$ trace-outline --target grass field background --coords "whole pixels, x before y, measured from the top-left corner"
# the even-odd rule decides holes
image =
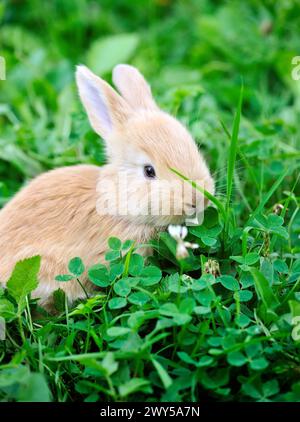
[[[109,239],[106,270],[101,267],[90,269],[90,277],[101,289],[101,294],[68,308],[60,289],[56,293],[57,316],[43,315],[28,295],[35,285],[39,263],[36,257],[17,266],[7,290],[0,289],[0,316],[6,323],[6,338],[0,341],[0,401],[114,401],[119,400],[184,401],[300,401],[300,215],[299,211],[300,115],[300,82],[293,57],[300,56],[300,7],[297,1],[218,1],[206,0],[106,1],[68,0],[45,2],[0,1],[0,54],[6,60],[6,81],[0,81],[0,206],[4,205],[22,185],[38,174],[51,168],[78,163],[105,164],[103,142],[92,132],[78,99],[74,81],[75,64],[83,63],[110,82],[113,66],[123,61],[137,66],[150,82],[158,103],[188,126],[207,160],[216,180],[216,202],[208,208],[203,226],[190,228],[188,238],[201,246],[182,261],[176,260],[176,241],[165,232],[154,243],[155,255],[146,263],[128,241],[124,246],[116,239]],[[70,283],[79,281],[84,265],[79,258],[70,262]]]

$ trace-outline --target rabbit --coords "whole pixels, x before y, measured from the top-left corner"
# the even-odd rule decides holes
[[[39,284],[31,297],[38,298],[40,306],[50,309],[53,304],[53,292],[59,288],[63,289],[70,302],[84,297],[84,292],[77,282],[61,283],[55,280],[56,275],[68,273],[68,262],[75,256],[81,257],[87,267],[104,261],[108,237],[115,236],[122,240],[133,239],[137,244],[147,242],[170,224],[182,224],[187,216],[199,211],[197,199],[203,210],[207,203],[202,194],[180,179],[170,168],[175,168],[189,178],[196,181],[214,195],[214,182],[207,165],[188,130],[176,119],[159,108],[152,96],[150,87],[142,75],[135,67],[125,64],[119,64],[113,70],[112,80],[120,93],[82,64],[77,66],[76,79],[79,95],[94,131],[104,140],[108,163],[100,167],[93,165],[77,165],[51,170],[38,176],[21,189],[0,212],[0,281],[5,285],[16,263],[20,260],[37,255],[41,255],[41,265],[39,275]],[[119,191],[124,196],[119,202],[128,210],[119,213],[115,202],[114,188],[126,180],[128,184]],[[170,211],[151,213],[153,197],[160,211],[165,204],[171,201]],[[95,288],[85,274],[82,283],[91,295]],[[168,187],[178,182],[185,185],[185,189],[179,192]],[[131,205],[140,202],[140,208]],[[164,180],[170,184],[160,185]]]

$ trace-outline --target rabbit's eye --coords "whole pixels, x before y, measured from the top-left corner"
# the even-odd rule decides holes
[[[154,167],[150,165],[145,165],[144,168],[144,173],[147,178],[155,178],[156,175]]]

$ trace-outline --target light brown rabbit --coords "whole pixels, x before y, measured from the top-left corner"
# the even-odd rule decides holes
[[[41,306],[51,305],[53,291],[60,287],[64,289],[70,301],[84,296],[82,290],[76,282],[62,283],[55,281],[56,275],[66,273],[69,260],[79,255],[88,267],[102,261],[109,236],[115,236],[123,240],[129,239],[144,243],[169,224],[182,223],[188,215],[204,208],[203,196],[195,192],[190,185],[181,181],[169,168],[175,168],[191,179],[196,180],[210,192],[214,193],[214,183],[204,160],[187,130],[174,118],[159,109],[152,97],[150,87],[136,68],[124,64],[114,67],[113,81],[119,91],[120,95],[108,84],[82,65],[77,68],[76,77],[80,97],[93,128],[106,142],[108,164],[101,167],[90,165],[79,165],[53,170],[39,176],[20,191],[0,212],[0,281],[5,284],[9,278],[16,261],[39,254],[42,258],[38,287],[32,296],[40,298]],[[90,292],[92,286],[86,277],[84,284]],[[185,186],[184,190],[178,188],[178,183]]]

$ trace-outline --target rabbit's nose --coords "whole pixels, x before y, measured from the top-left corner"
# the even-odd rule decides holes
[[[197,207],[195,203],[185,203],[185,211],[186,215],[195,215],[196,213]]]
[[[194,189],[192,192],[192,196],[191,200],[192,198],[191,204],[192,208],[196,208],[197,206],[197,194]]]
[[[197,208],[196,207],[196,203],[185,203],[185,205],[193,209]]]

